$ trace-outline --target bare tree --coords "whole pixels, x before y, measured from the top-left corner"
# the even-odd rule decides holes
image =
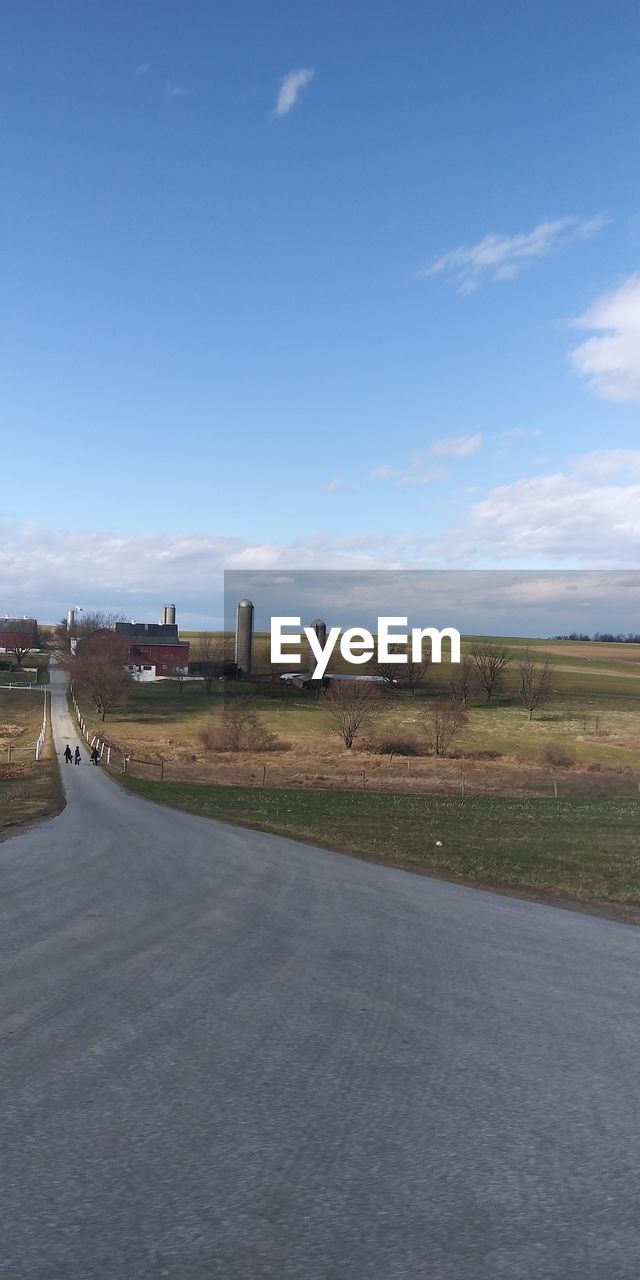
[[[53,645],[55,652],[62,658],[73,649],[72,641],[81,641],[97,632],[106,631],[115,631],[116,624],[127,621],[126,617],[119,613],[96,610],[94,611],[83,611],[82,615],[75,618],[72,628],[68,631],[66,618],[62,619],[54,629]]]
[[[422,657],[420,661],[413,661],[409,660],[406,665],[402,665],[397,668],[399,682],[401,686],[409,689],[412,697],[415,697],[417,689],[425,681],[431,665],[432,658],[430,651]]]
[[[401,663],[389,661],[375,663],[375,672],[389,687],[401,689],[405,687],[415,697],[417,689],[425,680],[431,665],[432,658],[431,651],[424,652],[418,661],[413,661],[402,645],[395,644],[389,650],[392,654],[405,655],[408,661]]]
[[[438,697],[425,706],[419,718],[421,727],[426,734],[428,744],[431,751],[438,757],[446,756],[450,745],[456,735],[468,723],[468,715],[460,702]]]
[[[338,680],[334,679],[320,696],[320,707],[333,732],[339,735],[347,749],[352,749],[356,736],[361,728],[373,718],[379,710],[381,700],[380,687],[371,681],[365,680]]]
[[[449,683],[453,698],[459,701],[463,707],[467,707],[477,685],[476,667],[472,658],[468,655],[461,658],[461,663],[452,665],[452,672]]]
[[[182,694],[184,683],[186,676],[184,667],[178,664],[173,664],[168,669],[168,677],[178,685],[178,690],[180,695]]]
[[[5,649],[15,657],[18,668],[21,668],[23,660],[29,653],[36,650],[38,646],[38,636],[33,624],[27,620],[22,627],[19,622],[9,631],[3,632],[0,638]]]
[[[127,659],[127,646],[116,632],[101,629],[93,633],[80,642],[69,664],[74,685],[88,698],[104,722],[108,711],[121,699],[129,677],[126,667]]]
[[[395,687],[398,683],[399,664],[391,662],[375,662],[375,674],[381,678],[385,684],[391,687]]]
[[[488,703],[494,694],[497,693],[503,682],[505,671],[512,659],[507,648],[497,646],[488,642],[482,642],[475,645],[472,651],[472,657],[477,673],[479,682],[486,694]]]
[[[550,699],[553,691],[553,668],[548,661],[537,663],[531,649],[525,648],[520,655],[518,668],[519,680],[519,695],[521,703],[527,712],[529,721],[533,718],[534,711]]]
[[[126,617],[121,613],[96,610],[83,612],[82,617],[75,620],[72,632],[74,637],[83,638],[91,635],[96,632],[106,630],[114,631],[116,623],[127,622]]]
[[[192,649],[192,658],[196,671],[202,675],[206,695],[211,695],[216,679],[224,673],[225,661],[225,639],[210,632],[201,633]]]

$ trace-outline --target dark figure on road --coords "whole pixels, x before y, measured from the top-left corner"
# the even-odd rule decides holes
[[[81,757],[80,750],[78,746],[76,746],[74,759],[76,765],[79,765],[81,761]]]
[[[64,752],[64,756],[66,763],[71,763],[72,759],[72,752],[68,743]]]
[[[96,746],[94,746],[91,752],[91,759],[93,764],[97,766],[100,761],[100,755]]]

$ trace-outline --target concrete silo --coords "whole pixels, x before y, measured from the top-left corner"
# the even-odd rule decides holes
[[[318,639],[319,644],[323,649],[326,644],[327,634],[327,627],[325,622],[320,619],[315,619],[310,624]],[[310,652],[310,663],[309,674],[311,677],[317,663],[312,653]]]
[[[243,599],[238,603],[236,613],[235,648],[235,664],[245,678],[251,675],[254,607],[250,599]]]
[[[169,604],[164,606],[163,615],[163,625],[175,625],[176,619],[176,608],[174,604]]]

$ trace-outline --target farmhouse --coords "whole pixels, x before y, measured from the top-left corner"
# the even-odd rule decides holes
[[[189,642],[180,641],[178,627],[176,623],[141,623],[133,621],[129,623],[118,622],[114,625],[116,634],[126,647],[126,664],[131,677],[138,681],[149,681],[175,674],[187,675],[189,659]]]

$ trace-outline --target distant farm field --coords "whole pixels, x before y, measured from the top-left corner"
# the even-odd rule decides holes
[[[382,698],[376,718],[356,739],[355,749],[347,751],[326,723],[315,691],[286,688],[268,665],[267,636],[256,636],[256,676],[250,681],[214,683],[208,696],[201,681],[130,685],[121,704],[113,708],[102,726],[84,699],[83,714],[111,742],[136,760],[163,761],[165,778],[237,785],[261,783],[274,787],[366,788],[370,791],[441,792],[518,795],[637,795],[640,778],[640,646],[492,638],[513,652],[514,660],[499,694],[489,701],[476,689],[468,709],[468,722],[453,742],[446,759],[429,756],[420,720],[435,696],[450,697],[450,665],[433,666],[415,696],[396,688]],[[259,725],[273,735],[272,749],[232,752],[212,750],[210,738],[226,709],[241,704],[254,714]],[[529,720],[518,699],[515,660],[525,644],[553,665],[553,695]],[[462,651],[470,651],[475,641],[465,637]],[[152,763],[146,773],[154,777]]]

